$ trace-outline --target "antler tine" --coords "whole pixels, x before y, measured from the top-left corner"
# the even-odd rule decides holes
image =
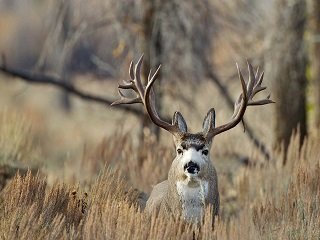
[[[253,98],[257,93],[262,91],[266,89],[268,87],[262,86],[261,85],[263,80],[264,74],[264,72],[262,72],[260,76],[256,81],[257,82],[253,88],[253,90],[248,102],[248,106],[264,105],[267,104],[271,103],[275,103],[274,101],[270,100],[270,95],[271,97],[270,93],[265,99],[254,101]]]
[[[155,81],[157,78],[161,66],[160,64],[152,76],[151,75],[151,70],[150,70],[148,78],[148,82],[146,87],[144,99],[145,103],[144,102],[147,111],[152,121],[153,122],[158,126],[166,130],[175,135],[181,133],[181,131],[177,125],[168,123],[168,122],[162,120],[159,116],[156,110],[154,96],[153,89],[153,85]]]
[[[236,64],[238,72],[239,80],[240,78],[242,89],[242,94],[244,95],[242,95],[245,100],[247,99],[247,90],[245,82],[241,71],[237,63]]]
[[[253,89],[256,83],[256,79],[252,65],[247,61],[249,75],[249,79],[247,89],[248,96],[251,96]]]
[[[131,81],[123,80],[123,83],[125,84],[118,84],[118,88],[123,89],[132,89],[137,90],[135,86]]]
[[[118,89],[118,92],[120,96],[120,99],[115,101],[110,105],[113,106],[121,104],[127,104],[142,103],[142,101],[140,97],[131,98],[127,98],[121,91],[122,90]]]
[[[133,65],[133,61],[130,62],[129,71],[129,75],[132,81],[134,80],[134,74]]]
[[[175,135],[180,133],[179,127],[177,125],[171,124],[167,122],[162,120],[159,116],[156,110],[153,89],[153,85],[158,75],[161,65],[157,68],[153,75],[150,70],[147,81],[148,81],[146,86],[144,86],[141,80],[141,69],[143,58],[143,54],[133,68],[133,62],[130,62],[129,73],[131,80],[129,81],[124,81],[124,84],[118,84],[120,99],[112,103],[111,105],[125,104],[142,103],[144,106],[150,118],[155,124],[164,129],[170,132]],[[128,98],[124,96],[120,89],[131,89],[138,95],[134,98]]]
[[[161,64],[160,64],[152,76],[151,75],[151,70],[150,70],[148,78],[148,85],[153,85],[153,83],[157,78],[159,71],[161,67]]]
[[[126,104],[143,103],[144,101],[144,94],[145,90],[142,84],[140,75],[141,71],[141,67],[143,58],[143,54],[135,65],[134,67],[133,65],[133,61],[130,62],[129,71],[130,80],[123,80],[124,84],[118,84],[118,92],[120,96],[120,99],[115,101],[110,105],[112,106],[122,104]],[[120,90],[121,89],[132,90],[136,93],[136,97],[132,98],[129,98],[124,95]]]
[[[250,101],[248,104],[248,106],[252,106],[263,105],[271,103],[275,103],[273,100],[269,99],[271,95],[269,94],[265,99],[254,101]]]
[[[130,80],[123,80],[123,83],[125,84],[118,84],[118,88],[125,89],[133,89],[136,93],[137,89],[134,84],[133,82],[134,80],[133,62],[132,60],[130,63],[130,64],[129,68],[129,72]]]
[[[256,80],[258,77],[259,71],[259,67],[258,65],[255,75]]]
[[[135,64],[134,75],[134,80],[133,80],[136,87],[138,91],[141,98],[143,99],[145,93],[145,89],[142,83],[141,78],[141,68],[144,55],[142,53],[142,55],[139,59],[136,65]]]
[[[230,129],[234,127],[241,121],[243,121],[243,117],[245,113],[247,106],[263,105],[275,102],[270,99],[270,94],[265,99],[253,101],[253,97],[259,92],[264,90],[267,88],[261,86],[264,74],[263,72],[259,75],[259,70],[258,68],[255,74],[251,64],[247,61],[249,75],[249,79],[246,85],[242,73],[237,64],[238,75],[242,86],[242,92],[235,103],[234,112],[232,116],[231,121],[225,124],[218,127],[214,128],[207,134],[206,138],[212,138],[212,137]]]
[[[264,75],[264,73],[263,71],[260,75],[259,79],[257,81],[256,85],[254,86],[253,95],[257,94],[257,93],[266,89],[268,87],[262,86],[261,86]]]

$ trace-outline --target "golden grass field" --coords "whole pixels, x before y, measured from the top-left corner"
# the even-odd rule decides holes
[[[208,208],[201,225],[187,224],[178,218],[162,215],[147,216],[143,211],[145,200],[150,193],[153,185],[165,180],[175,153],[170,135],[162,130],[159,143],[152,138],[145,145],[140,145],[138,139],[139,119],[117,109],[88,102],[72,97],[73,111],[67,114],[60,109],[58,98],[62,93],[50,86],[32,85],[0,74],[0,240],[31,239],[162,239],[223,239],[237,240],[282,239],[287,240],[320,239],[320,138],[312,130],[313,113],[312,88],[308,87],[308,112],[309,136],[300,149],[298,133],[293,136],[288,152],[288,161],[283,165],[283,153],[272,151],[272,159],[268,163],[248,139],[240,126],[215,138],[210,155],[218,174],[220,197],[220,214],[213,224],[211,212]],[[245,32],[233,24],[223,25],[225,19],[217,14],[217,20],[222,26],[214,40],[212,55],[214,71],[221,79],[235,100],[240,92],[240,82],[234,77],[237,73],[235,63],[238,62],[246,78],[244,59],[251,59],[255,68],[259,61],[263,66],[265,34],[259,32],[271,30],[264,26],[274,15],[271,9],[255,12],[251,8],[246,10],[257,15],[258,22],[252,29],[245,27]],[[41,47],[46,38],[48,21],[52,18],[52,8],[47,1],[22,2],[18,12],[1,11],[0,26],[0,47],[2,56],[1,63],[18,68],[36,61],[41,53]],[[204,80],[198,81],[164,79],[164,102],[162,112],[170,116],[176,109],[182,112],[192,132],[197,132],[208,109],[215,106],[218,126],[228,120],[232,114],[223,97],[212,83]],[[251,125],[255,133],[271,151],[273,143],[274,115],[272,105],[255,108],[248,108],[244,120]],[[84,91],[117,99],[117,79],[104,81],[95,79],[89,74],[75,76],[75,85]],[[245,1],[214,1],[217,9],[236,20],[244,19],[247,24],[247,16],[233,3]],[[100,50],[115,48],[113,44],[102,38],[100,29],[96,37],[88,38],[94,44],[98,41]],[[108,1],[87,1],[92,9],[104,12],[103,4]],[[127,78],[129,58],[122,63],[120,76]],[[60,51],[53,47],[52,65],[56,64]],[[272,79],[266,74],[263,84],[270,89]],[[250,165],[243,165],[239,159],[249,159]],[[99,14],[89,11],[95,19]],[[164,71],[167,66],[165,60],[162,64]],[[172,89],[169,80],[175,84]],[[104,34],[113,34],[113,30]]]
[[[0,109],[0,166],[29,167],[32,171],[22,172],[7,182],[0,194],[0,239],[320,239],[320,207],[319,203],[320,191],[320,140],[312,135],[306,140],[303,147],[299,151],[297,136],[293,137],[289,149],[287,165],[283,166],[281,153],[273,153],[273,160],[267,163],[251,145],[240,127],[214,140],[211,156],[218,172],[221,207],[220,215],[213,226],[209,208],[201,226],[187,224],[180,220],[161,215],[147,216],[142,210],[143,204],[153,185],[165,179],[174,155],[174,151],[167,134],[163,134],[159,143],[151,139],[145,146],[139,146],[137,139],[137,119],[117,110],[74,99],[74,110],[72,114],[65,114],[57,109],[56,90],[40,86],[31,86],[2,76],[0,83],[1,104]],[[169,113],[176,108],[182,110],[192,129],[198,129],[206,111],[212,104],[216,105],[218,120],[220,124],[230,116],[218,94],[210,99],[215,91],[212,86],[208,86],[204,90],[193,90],[189,95],[199,107],[191,112],[186,105],[178,101],[166,108]],[[254,127],[258,135],[271,146],[272,114],[270,116],[271,106],[249,111],[246,118]],[[87,90],[116,96],[114,83],[98,83],[87,86]],[[248,167],[240,164],[238,155],[248,156],[251,163]],[[206,102],[199,105],[197,101]]]

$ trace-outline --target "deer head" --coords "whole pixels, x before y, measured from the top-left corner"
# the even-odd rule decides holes
[[[209,157],[212,141],[215,136],[233,128],[242,120],[248,106],[261,105],[273,103],[270,99],[270,94],[267,98],[260,100],[253,100],[253,98],[258,92],[263,91],[266,87],[261,86],[264,74],[259,74],[258,69],[255,74],[253,68],[248,62],[249,79],[246,84],[242,74],[237,64],[238,74],[242,87],[242,91],[234,105],[234,112],[230,121],[227,123],[217,127],[215,125],[215,109],[211,108],[204,119],[202,131],[197,133],[192,133],[188,132],[187,124],[180,112],[175,112],[172,119],[172,123],[168,123],[160,118],[155,106],[155,97],[152,87],[157,77],[160,67],[160,65],[154,73],[150,72],[148,77],[146,86],[143,85],[140,74],[143,57],[142,55],[136,65],[131,62],[129,70],[130,80],[125,81],[118,86],[120,98],[111,105],[124,104],[142,103],[149,116],[153,123],[171,133],[173,137],[176,149],[176,156],[172,163],[168,176],[168,180],[157,185],[152,192],[150,198],[147,203],[147,209],[149,201],[149,208],[157,208],[161,206],[172,212],[181,209],[180,213],[187,219],[200,219],[203,207],[206,203],[210,203],[214,205],[214,214],[217,214],[219,206],[219,196],[216,173]],[[137,95],[133,98],[127,98],[121,91],[121,89],[132,89]]]

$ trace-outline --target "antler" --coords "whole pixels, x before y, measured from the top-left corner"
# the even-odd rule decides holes
[[[171,124],[161,119],[156,111],[154,95],[152,86],[156,79],[158,75],[161,65],[157,68],[153,75],[152,75],[150,70],[147,81],[147,85],[145,87],[141,80],[141,69],[143,56],[142,54],[133,70],[133,62],[130,63],[129,72],[130,80],[124,80],[123,83],[118,85],[118,90],[120,97],[120,99],[112,103],[111,105],[127,104],[142,103],[144,106],[149,116],[153,123],[175,135],[181,132],[178,127],[177,123]],[[136,94],[135,98],[129,98],[124,95],[121,91],[121,89],[126,89],[133,90]]]
[[[273,103],[275,102],[270,99],[270,94],[264,99],[254,101],[253,98],[257,93],[262,91],[266,89],[266,86],[261,86],[264,75],[264,71],[259,75],[259,70],[258,68],[255,75],[252,65],[248,62],[249,79],[247,85],[245,82],[242,74],[237,63],[237,67],[239,78],[241,82],[242,88],[242,92],[235,103],[234,108],[234,112],[232,116],[231,121],[225,124],[215,128],[209,131],[206,137],[211,139],[212,137],[230,129],[236,126],[242,120],[247,107],[248,106],[263,105]]]

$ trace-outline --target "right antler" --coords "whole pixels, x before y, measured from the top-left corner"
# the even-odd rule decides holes
[[[124,84],[118,84],[118,90],[120,97],[120,99],[112,103],[111,105],[127,104],[142,103],[144,106],[149,116],[153,123],[175,135],[180,133],[179,126],[178,128],[177,123],[171,124],[161,119],[158,114],[155,107],[155,103],[154,94],[152,88],[153,84],[156,79],[161,66],[161,65],[156,69],[155,73],[151,76],[151,70],[150,70],[148,78],[147,84],[148,85],[144,86],[141,80],[141,67],[143,58],[142,54],[133,70],[133,62],[131,61],[129,69],[130,80],[123,80]],[[121,90],[122,89],[131,89],[136,93],[136,97],[132,98],[125,97]]]
[[[216,128],[212,128],[207,134],[206,138],[211,138],[215,136],[236,126],[242,120],[247,107],[247,106],[262,105],[273,103],[275,102],[270,99],[270,93],[265,99],[254,101],[253,98],[257,93],[262,91],[266,89],[266,87],[261,86],[263,79],[264,73],[263,71],[258,78],[259,72],[259,68],[255,75],[252,65],[248,62],[249,79],[247,85],[245,82],[242,74],[237,64],[239,78],[241,82],[242,88],[242,92],[235,103],[234,108],[234,112],[231,121],[223,125]]]

